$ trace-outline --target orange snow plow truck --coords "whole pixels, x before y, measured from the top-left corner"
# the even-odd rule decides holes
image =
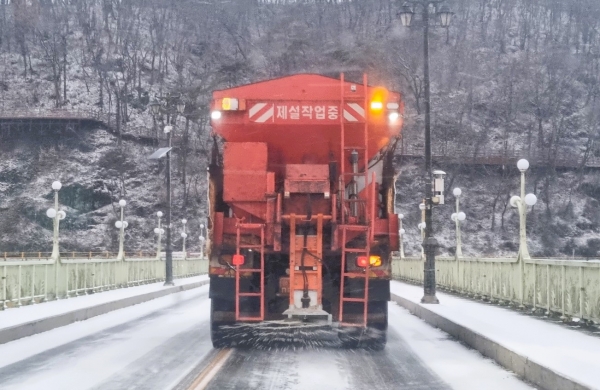
[[[381,349],[386,345],[387,303],[390,298],[391,252],[398,250],[398,221],[394,211],[394,186],[393,149],[402,125],[403,105],[400,94],[368,85],[366,75],[361,82],[354,82],[312,74],[299,74],[214,92],[211,104],[211,122],[215,140],[209,169],[209,239],[207,243],[210,262],[211,336],[214,347],[235,345],[236,336],[243,337],[241,324],[252,326],[264,325],[299,326],[316,323],[337,331],[342,344]]]

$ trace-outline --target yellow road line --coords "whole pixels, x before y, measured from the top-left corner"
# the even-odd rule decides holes
[[[225,363],[233,351],[232,349],[221,349],[217,354],[213,360],[210,363],[194,381],[187,390],[204,390],[212,379],[213,379]]]

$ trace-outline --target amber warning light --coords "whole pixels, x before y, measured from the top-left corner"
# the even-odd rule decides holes
[[[374,267],[378,267],[382,265],[381,256],[372,255],[368,257],[369,265]],[[357,266],[362,268],[366,268],[367,266],[367,256],[359,256],[357,259]]]

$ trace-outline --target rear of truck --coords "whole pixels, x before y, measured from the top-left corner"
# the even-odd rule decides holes
[[[398,249],[398,221],[394,211],[394,171],[392,163],[394,139],[398,138],[402,122],[402,102],[399,94],[368,86],[365,75],[361,84],[311,74],[301,74],[214,92],[211,107],[211,122],[215,139],[209,171],[209,238],[211,318],[211,334],[214,347],[225,347],[243,339],[249,329],[266,325],[289,326],[321,325],[339,330],[340,339],[353,346],[369,330],[368,346],[379,349],[385,347],[387,323],[387,302],[390,296],[391,252]]]

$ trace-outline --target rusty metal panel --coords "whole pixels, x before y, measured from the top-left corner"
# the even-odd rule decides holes
[[[313,164],[286,164],[285,175],[284,190],[286,194],[295,193],[330,193],[329,170],[329,165]]]
[[[267,171],[267,156],[268,158],[267,144],[258,142],[225,142],[223,153],[225,172],[232,171]]]
[[[265,195],[268,191],[267,178],[267,172],[250,171],[244,172],[237,172],[226,170],[224,174],[224,182],[223,201],[229,202],[266,201]]]

